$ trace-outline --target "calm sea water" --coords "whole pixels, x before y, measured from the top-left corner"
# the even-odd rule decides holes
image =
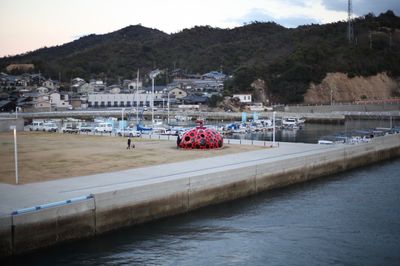
[[[250,197],[201,209],[197,211],[126,229],[120,230],[95,238],[62,245],[19,257],[5,263],[11,265],[400,265],[400,159],[397,159],[288,188],[263,193]]]
[[[189,213],[113,232],[90,239],[68,243],[4,261],[0,265],[400,265],[400,158],[306,183],[263,193],[246,198],[208,207]],[[314,127],[319,125],[306,125],[308,132]],[[314,129],[320,132],[324,128]],[[344,129],[342,124],[338,129]]]
[[[320,138],[324,136],[331,135],[342,132],[343,133],[349,132],[353,130],[372,129],[370,128],[384,127],[388,128],[390,125],[400,127],[400,120],[393,120],[391,125],[389,120],[367,120],[351,119],[347,119],[345,124],[306,124],[300,129],[292,130],[294,129],[282,129],[276,131],[276,141],[291,142],[317,143]],[[272,132],[267,132],[263,133],[258,133],[240,134],[229,136],[230,138],[243,139],[263,140],[268,141],[272,141]]]

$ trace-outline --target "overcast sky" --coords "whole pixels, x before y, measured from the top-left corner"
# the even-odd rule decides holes
[[[254,21],[274,21],[286,27],[295,27],[306,24],[315,23],[326,23],[347,19],[347,0],[0,0],[0,56],[13,55],[35,50],[45,46],[49,47],[72,41],[82,36],[93,33],[100,34],[111,32],[130,25],[142,24],[144,26],[161,30],[167,33],[174,33],[198,25],[209,25],[213,27],[228,28],[240,26],[247,22]],[[364,15],[372,11],[377,15],[390,9],[400,16],[400,0],[353,0],[353,9],[356,16]]]

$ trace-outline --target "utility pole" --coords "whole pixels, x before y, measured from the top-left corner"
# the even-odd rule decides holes
[[[154,80],[160,73],[161,72],[157,69],[152,71],[151,71],[149,75],[152,81],[152,105],[151,103],[152,111],[152,127],[154,127],[154,99],[155,97],[154,92],[155,94],[154,89]]]
[[[350,0],[348,0],[348,19],[347,36],[349,44],[353,44],[352,43],[354,39],[354,34],[353,23],[352,19],[353,13],[352,1]]]

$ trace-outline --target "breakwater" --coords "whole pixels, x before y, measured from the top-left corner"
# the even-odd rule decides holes
[[[76,181],[80,184],[75,184],[73,179],[21,187],[20,191],[10,191],[7,196],[2,189],[1,198],[3,203],[18,201],[19,193],[24,194],[29,190],[31,195],[25,195],[27,201],[35,203],[37,194],[47,192],[49,198],[57,199],[89,193],[88,197],[58,205],[38,205],[31,209],[17,209],[12,213],[3,213],[0,219],[0,248],[2,256],[15,254],[73,239],[92,236],[122,227],[144,222],[167,216],[185,212],[204,206],[242,197],[262,191],[285,186],[399,156],[400,152],[400,134],[376,138],[369,143],[354,145],[323,146],[307,144],[281,144],[279,148],[268,149],[244,154],[204,159],[193,161],[98,175],[94,177],[83,177]],[[10,186],[3,189],[15,189]]]

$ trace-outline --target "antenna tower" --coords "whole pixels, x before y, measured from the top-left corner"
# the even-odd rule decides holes
[[[353,21],[353,12],[352,1],[350,0],[348,0],[348,25],[347,32],[348,42],[351,43],[353,42],[354,38]]]

